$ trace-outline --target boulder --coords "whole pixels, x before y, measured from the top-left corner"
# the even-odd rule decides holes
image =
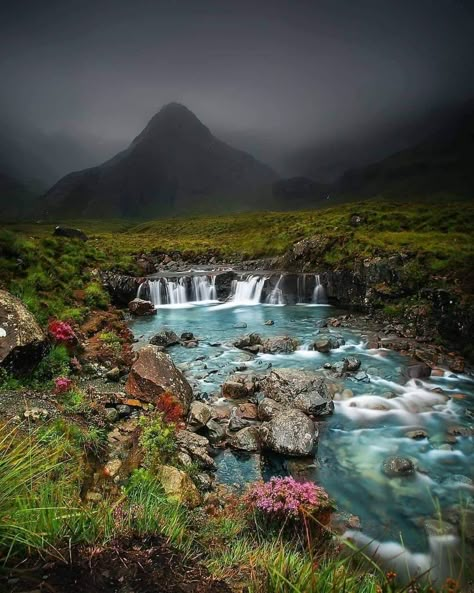
[[[46,336],[32,315],[20,300],[6,291],[0,290],[0,366],[10,372],[17,373],[28,372],[42,357],[46,349]]]
[[[253,375],[245,374],[234,374],[229,376],[225,383],[222,386],[222,396],[231,399],[248,399],[254,395],[256,387],[255,382],[255,378]]]
[[[236,406],[231,411],[229,420],[228,429],[230,431],[237,431],[247,426],[248,422],[244,420],[240,411]]]
[[[332,414],[334,407],[333,401],[324,379],[315,373],[310,371],[300,371],[296,369],[279,369],[274,370],[259,381],[259,388],[266,398],[269,398],[287,407],[296,408],[307,414],[321,416]]]
[[[329,353],[332,349],[336,349],[345,344],[345,340],[343,338],[339,337],[326,336],[318,338],[310,347],[310,350],[314,350],[318,351],[322,353]]]
[[[148,402],[156,401],[164,393],[171,393],[181,405],[185,414],[188,412],[193,396],[192,388],[181,372],[174,364],[170,356],[160,351],[159,347],[152,345],[147,345],[139,351],[137,360],[133,364],[129,374],[125,389],[128,394],[141,400]]]
[[[228,443],[232,448],[245,451],[252,452],[258,451],[260,447],[259,440],[259,430],[257,426],[248,426],[234,433],[231,433],[228,438]]]
[[[268,422],[262,424],[259,431],[260,439],[263,448],[270,450],[279,454],[291,456],[306,456],[311,454],[318,433],[314,422],[299,410],[287,410],[277,414]]]
[[[208,405],[202,402],[198,401],[193,401],[191,404],[188,417],[188,423],[193,429],[197,430],[205,426],[209,421],[212,417],[213,413],[212,408]]]
[[[185,342],[190,341],[196,341],[193,333],[191,332],[183,332],[181,335],[180,339]]]
[[[384,460],[382,469],[385,474],[390,477],[394,477],[405,476],[410,475],[415,473],[415,468],[413,462],[408,458],[401,457],[397,456],[392,456]]]
[[[129,302],[128,306],[130,313],[131,313],[137,316],[146,316],[153,315],[157,313],[157,311],[154,307],[151,301],[147,301],[139,298],[136,298]]]
[[[297,349],[298,345],[298,341],[295,339],[288,336],[276,336],[264,340],[263,345],[262,352],[266,353],[275,354],[279,353],[288,354],[293,352]]]
[[[210,442],[214,444],[220,443],[225,439],[226,435],[226,426],[214,419],[210,419],[207,423],[206,426],[208,437]]]
[[[176,333],[170,330],[163,329],[152,337],[149,342],[150,344],[164,348],[168,348],[169,347],[180,343],[180,340]]]
[[[209,454],[209,440],[203,436],[186,430],[182,430],[177,433],[176,439],[178,451],[183,452],[189,455],[193,462],[197,463],[201,467],[207,469],[215,469],[215,463]]]
[[[262,339],[260,335],[256,333],[247,334],[242,336],[232,343],[238,349],[250,350],[251,351],[256,347],[261,346],[262,342]]]
[[[348,358],[344,358],[345,367],[347,372],[353,372],[358,371],[361,365],[361,361],[358,358],[352,357],[346,357]]]
[[[59,226],[56,226],[53,232],[53,236],[62,237],[78,239],[84,242],[88,240],[87,236],[84,232],[79,229]]]
[[[199,506],[202,501],[201,496],[197,488],[187,473],[172,466],[163,465],[158,468],[158,477],[165,493],[168,497],[192,508]]]
[[[244,403],[239,406],[239,410],[242,417],[242,418],[246,419],[255,420],[257,419],[257,408],[256,404],[250,403]]]
[[[425,362],[414,360],[409,362],[403,372],[405,378],[410,379],[426,378],[430,377],[431,373],[431,369]]]
[[[270,420],[278,413],[282,411],[282,405],[275,401],[269,398],[265,397],[258,405],[258,419],[262,421],[266,421]]]

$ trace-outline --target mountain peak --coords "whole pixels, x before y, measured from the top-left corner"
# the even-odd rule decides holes
[[[140,135],[135,139],[134,143],[148,138],[157,136],[164,137],[192,137],[201,136],[207,138],[212,134],[209,130],[197,117],[194,113],[185,106],[176,102],[171,102],[162,107],[151,119]]]

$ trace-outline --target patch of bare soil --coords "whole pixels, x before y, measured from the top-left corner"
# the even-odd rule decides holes
[[[193,559],[185,559],[181,553],[174,550],[160,537],[150,537],[140,538],[134,537],[114,541],[103,548],[78,548],[72,551],[72,558],[71,562],[37,560],[24,562],[9,570],[9,573],[0,575],[0,591],[9,593],[232,593],[225,583],[214,580],[205,568]]]

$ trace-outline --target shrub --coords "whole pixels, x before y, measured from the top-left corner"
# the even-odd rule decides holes
[[[106,309],[109,302],[109,298],[107,294],[99,283],[94,282],[85,287],[85,302],[89,307],[94,308]]]
[[[140,425],[142,430],[140,438],[140,444],[144,452],[144,466],[153,471],[159,465],[167,462],[171,460],[176,450],[176,428],[174,424],[165,422],[163,415],[158,414],[154,416],[144,417],[140,418]]]
[[[44,357],[35,370],[32,376],[32,381],[33,385],[38,383],[42,384],[50,381],[55,377],[68,377],[70,370],[70,361],[69,354],[66,347],[62,344],[52,347],[48,354]]]
[[[180,422],[184,415],[184,411],[180,403],[176,399],[174,395],[168,392],[164,392],[156,402],[156,407],[158,411],[162,413],[164,421],[170,423],[175,423]]]
[[[56,341],[60,343],[71,344],[76,341],[76,336],[72,328],[68,322],[55,320],[50,322],[48,326],[48,330],[50,334],[54,339]]]
[[[293,477],[274,477],[268,482],[254,484],[248,491],[246,498],[251,507],[267,516],[274,518],[300,518],[308,514],[313,515],[320,511],[331,508],[329,497],[324,489],[311,482],[297,482]]]

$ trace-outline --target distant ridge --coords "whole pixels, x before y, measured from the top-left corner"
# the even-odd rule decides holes
[[[276,180],[278,175],[274,171],[245,152],[235,149],[214,137],[208,128],[186,107],[177,103],[170,103],[162,108],[125,150],[99,166],[68,174],[57,182],[44,196],[42,205],[45,216],[97,218],[102,217],[142,217],[165,216],[197,210],[201,200],[212,204],[213,199],[223,201],[244,192],[252,192]]]

